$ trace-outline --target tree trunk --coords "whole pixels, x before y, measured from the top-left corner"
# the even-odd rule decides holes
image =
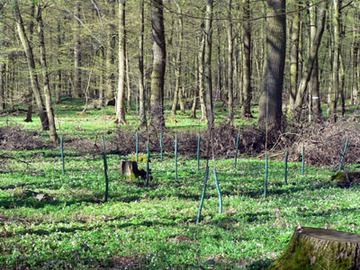
[[[234,120],[233,103],[234,99],[233,94],[233,88],[234,66],[233,54],[234,48],[233,39],[233,32],[232,15],[231,10],[232,12],[232,0],[228,0],[228,19],[229,17],[228,24],[227,32],[228,42],[228,94],[228,112],[229,122],[232,126]]]
[[[140,11],[141,21],[141,30],[139,42],[139,48],[140,52],[139,61],[139,69],[140,73],[139,82],[139,105],[140,123],[140,127],[145,127],[147,126],[147,122],[145,108],[145,84],[144,63],[144,33],[145,29],[144,16],[144,0],[140,0],[140,7],[141,13]]]
[[[163,109],[164,90],[164,86],[166,65],[166,55],[165,32],[164,26],[163,5],[163,0],[152,0],[152,23],[153,45],[153,68],[151,76],[151,100],[150,98],[151,105],[151,109],[150,113],[151,119],[151,126],[159,131],[163,131],[165,127],[165,121]]]
[[[36,70],[35,61],[32,48],[27,37],[22,17],[20,12],[19,5],[17,0],[13,0],[14,2],[14,11],[17,29],[26,57],[29,70],[29,74],[31,82],[32,90],[34,94],[37,105],[42,126],[42,130],[44,131],[49,129],[49,120],[47,116],[46,111],[41,93]]]
[[[115,36],[113,32],[113,29],[115,29],[115,26],[111,21],[108,25],[107,29],[107,33],[106,64],[106,69],[107,79],[105,91],[104,98],[102,105],[107,106],[111,101],[112,103],[115,97],[115,76],[114,69],[115,60],[114,53],[116,44],[116,40]],[[115,5],[116,2],[111,0],[107,0],[109,1],[110,9],[109,13],[110,11],[111,16],[116,16]]]
[[[214,115],[213,108],[212,73],[211,57],[212,53],[212,34],[213,28],[212,30],[213,7],[213,0],[208,0],[206,5],[205,24],[205,29],[204,27],[205,35],[204,61],[204,82],[206,97],[206,113],[208,121],[208,128],[211,129],[214,127]]]
[[[333,46],[334,50],[333,66],[332,81],[332,87],[329,94],[330,98],[329,117],[330,120],[336,122],[337,118],[337,108],[338,98],[340,90],[340,82],[339,77],[340,67],[341,39],[341,6],[342,0],[332,0],[333,8],[333,17],[334,15],[333,24],[333,30],[334,42]]]
[[[56,132],[55,119],[53,111],[51,98],[50,83],[47,62],[46,57],[46,53],[44,33],[43,29],[44,25],[42,17],[42,8],[38,3],[37,8],[36,17],[38,24],[38,35],[40,46],[40,62],[42,67],[43,83],[43,89],[45,101],[45,105],[48,119],[49,123],[50,136],[50,140],[55,143],[59,140]]]
[[[198,73],[199,75],[198,80],[199,94],[201,113],[201,120],[202,122],[206,122],[208,121],[206,111],[207,111],[206,106],[204,82],[204,59],[205,39],[205,32],[204,34],[203,30],[200,37],[200,43],[198,57]],[[202,30],[204,26],[202,25]]]
[[[313,70],[312,69],[309,85],[310,91],[312,92],[313,96],[313,108],[314,116],[315,120],[318,120],[322,118],[322,114],[321,101],[320,94],[319,73],[318,56],[317,54],[315,59]],[[317,9],[313,2],[311,2],[310,5],[309,9],[310,17],[310,35],[311,39],[310,44],[310,50],[311,50],[314,42],[317,30],[318,27],[316,23],[317,16]]]
[[[6,79],[5,81],[6,76],[5,71],[6,73],[6,67],[5,56],[4,52],[0,52],[0,112],[4,111],[5,109],[5,87]],[[0,20],[0,48],[3,48],[4,46],[4,24],[2,20]],[[1,8],[0,10],[0,16],[4,15],[3,14],[3,12]]]
[[[125,21],[125,10],[126,0],[120,0],[119,3],[119,66],[118,91],[116,103],[116,122],[120,124],[126,124],[125,113],[125,87],[126,65],[126,44]]]
[[[81,2],[82,1],[78,0],[76,6],[76,17],[77,15],[76,24],[76,30],[74,34],[75,41],[74,54],[74,80],[73,91],[72,96],[76,98],[80,97],[81,96],[82,84],[82,73],[80,68],[81,66],[82,57],[81,50],[81,46],[80,29],[81,25],[78,19],[80,19],[81,15]]]
[[[60,68],[57,71],[57,80],[55,91],[55,101],[56,103],[60,103],[61,102],[62,88],[62,69]],[[61,30],[61,26],[60,22],[58,22],[57,27],[58,34],[57,35],[57,41],[58,49],[60,52],[62,45]],[[58,55],[57,62],[58,66],[60,67],[61,65],[60,55],[59,57]]]
[[[33,94],[31,85],[31,81],[32,80],[28,79],[29,81],[28,90],[25,96],[27,103],[28,107],[27,108],[27,112],[26,119],[23,121],[26,122],[32,122],[33,106]],[[34,23],[33,19],[35,16],[35,2],[33,2],[32,1],[30,14],[31,20],[29,24],[29,43],[32,44],[33,42]]]
[[[285,0],[267,0],[270,11],[267,18],[267,33],[266,50],[267,54],[264,77],[261,89],[261,95],[259,103],[259,127],[264,130],[268,131],[269,133],[278,132],[282,127],[282,96],[284,72],[286,45],[286,11]]]
[[[283,253],[267,270],[298,270],[302,269],[325,270],[360,269],[360,257],[359,253],[360,243],[360,235],[358,234],[344,232],[330,229],[326,229],[305,227],[296,228],[293,236],[285,251]]]
[[[291,46],[290,59],[290,89],[289,87],[290,92],[289,106],[290,112],[293,110],[296,98],[298,77],[299,55],[299,45],[300,23],[300,1],[294,1],[295,11],[293,14],[291,25],[290,46]]]
[[[242,64],[243,72],[243,89],[242,93],[244,98],[242,108],[242,117],[253,117],[251,111],[252,90],[251,77],[252,72],[251,69],[251,29],[251,24],[250,19],[251,17],[250,0],[243,0],[243,4],[244,20],[246,20],[242,23],[243,37],[243,66]]]
[[[127,95],[127,110],[128,112],[132,110],[133,110],[132,103],[132,92],[131,87],[130,74],[129,61],[129,57],[127,49],[126,51],[126,77]]]
[[[182,9],[180,6],[180,4],[176,3],[178,5],[179,21],[178,19],[179,25],[179,32],[177,48],[176,57],[174,62],[175,66],[175,87],[174,96],[171,113],[172,116],[175,116],[176,114],[178,102],[180,102],[181,112],[183,115],[185,112],[183,100],[181,88],[182,65],[182,54],[183,32],[183,24],[182,13]]]

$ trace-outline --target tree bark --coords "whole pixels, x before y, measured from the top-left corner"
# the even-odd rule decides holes
[[[140,127],[145,127],[147,126],[147,122],[145,108],[145,84],[144,63],[144,34],[145,30],[144,15],[144,0],[140,0],[141,31],[139,41],[139,48],[140,52],[139,61],[139,69],[140,73],[139,82],[139,105],[140,123]]]
[[[247,118],[253,117],[251,112],[252,90],[251,78],[252,74],[251,67],[251,41],[252,43],[251,36],[251,24],[250,20],[251,14],[250,4],[250,0],[243,0],[244,23],[242,23],[243,37],[243,66],[242,64],[243,72],[243,82],[242,86],[243,88],[242,92],[244,98],[242,106],[242,116]]]
[[[359,253],[360,243],[360,235],[358,234],[344,232],[330,229],[326,229],[305,227],[296,228],[293,236],[285,251],[283,253],[267,270],[298,270],[303,269],[324,270],[360,269],[360,257]]]
[[[46,57],[46,51],[44,33],[44,25],[42,17],[42,12],[43,10],[39,3],[37,7],[36,17],[38,25],[38,35],[40,46],[40,62],[42,67],[43,83],[43,90],[45,101],[45,105],[48,119],[49,123],[50,139],[54,143],[59,141],[59,139],[56,130],[54,112],[53,112],[51,96],[50,85],[49,75]]]
[[[339,76],[340,68],[341,40],[341,6],[342,0],[332,0],[334,21],[333,19],[333,32],[334,42],[333,46],[334,50],[333,66],[332,81],[332,86],[329,94],[330,100],[330,104],[328,112],[330,120],[336,122],[337,118],[337,108],[338,98],[340,91],[340,81]]]
[[[313,105],[314,119],[319,121],[322,117],[321,99],[320,92],[319,73],[318,56],[317,54],[315,60],[313,70],[312,69],[309,85],[309,91],[311,91],[313,98]],[[310,44],[310,50],[311,50],[314,42],[317,30],[318,27],[316,23],[317,19],[317,7],[315,6],[313,0],[310,4],[309,10],[310,20],[310,35],[311,39]]]
[[[184,31],[183,28],[182,9],[180,5],[181,4],[176,3],[178,7],[179,19],[178,18],[179,28],[179,32],[177,48],[176,57],[174,62],[175,66],[175,86],[174,97],[172,106],[171,115],[174,116],[176,115],[178,102],[180,102],[181,112],[183,115],[185,112],[181,88],[182,65],[182,53],[183,33]]]
[[[125,108],[125,91],[126,61],[126,44],[125,21],[125,10],[126,0],[120,0],[119,3],[119,66],[118,91],[116,103],[116,122],[120,124],[126,124],[125,113],[126,115]]]
[[[22,17],[20,12],[19,5],[17,0],[13,0],[14,6],[14,11],[16,24],[18,33],[26,56],[29,72],[31,82],[32,90],[34,94],[38,109],[42,127],[43,132],[44,131],[49,129],[49,121],[41,94],[38,78],[36,70],[35,61],[32,48],[27,37]]]
[[[81,51],[80,24],[79,20],[81,17],[81,2],[82,1],[78,0],[76,4],[76,10],[75,12],[77,17],[76,22],[76,30],[74,34],[75,43],[74,52],[74,80],[73,91],[72,96],[76,98],[80,97],[81,96],[82,84],[82,73],[80,67],[81,67],[82,55]]]
[[[150,113],[151,121],[151,126],[157,130],[163,131],[165,127],[165,122],[163,109],[164,89],[165,76],[166,64],[166,55],[165,32],[164,25],[163,4],[163,0],[152,0],[152,23],[153,45],[153,68],[151,76],[151,96],[150,103],[151,109]]]
[[[227,32],[228,44],[228,96],[228,112],[229,122],[232,126],[234,119],[234,113],[233,109],[234,107],[233,103],[234,99],[233,83],[234,73],[234,62],[233,58],[234,54],[233,33],[232,12],[231,14],[232,8],[232,0],[228,0],[228,19],[229,17],[228,24]]]
[[[267,0],[270,11],[267,18],[267,33],[266,50],[267,54],[265,68],[265,72],[261,90],[261,95],[259,105],[259,127],[271,134],[274,132],[278,132],[282,127],[282,96],[284,72],[286,45],[286,11],[285,0]]]
[[[206,113],[208,121],[208,128],[211,129],[214,127],[214,121],[213,102],[212,79],[212,67],[211,63],[212,47],[212,34],[213,30],[212,26],[213,16],[213,0],[208,0],[206,5],[205,24],[205,29],[204,27],[205,35],[204,61],[204,82],[206,97]]]
[[[25,122],[32,122],[33,108],[33,94],[31,84],[31,80],[29,79],[28,91],[27,92],[25,96],[25,97],[27,101],[27,106],[28,104],[26,118],[24,121]],[[33,1],[31,5],[30,16],[31,16],[31,20],[29,24],[29,43],[32,44],[33,42],[34,23],[33,19],[35,16],[35,2]]]
[[[299,5],[300,5],[299,1],[294,1],[294,6],[295,11],[292,18],[291,27],[290,44],[291,48],[290,57],[290,85],[289,106],[290,112],[293,110],[296,98],[298,77],[299,55],[299,46],[300,24],[300,10]]]
[[[200,38],[200,43],[198,55],[198,72],[199,76],[198,78],[199,96],[201,112],[201,120],[202,122],[206,122],[208,121],[206,111],[207,113],[206,105],[204,81],[204,59],[205,39],[205,33],[202,31],[201,35]],[[203,31],[203,29],[204,25],[202,24],[202,29]]]

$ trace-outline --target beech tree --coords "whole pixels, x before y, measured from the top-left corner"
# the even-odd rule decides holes
[[[259,127],[269,132],[270,133],[277,132],[282,129],[282,95],[284,74],[286,43],[286,17],[285,0],[267,0],[269,11],[267,15],[266,46],[266,54],[267,52],[265,67],[265,71],[263,81],[261,88],[261,93],[259,105]]]
[[[151,76],[151,107],[150,112],[151,122],[151,126],[159,130],[163,130],[165,127],[165,122],[163,109],[164,90],[166,62],[166,55],[165,32],[164,25],[163,4],[163,0],[151,0],[152,8],[152,24],[153,46],[153,68]]]

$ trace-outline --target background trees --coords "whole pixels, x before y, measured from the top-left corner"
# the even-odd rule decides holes
[[[267,7],[262,2],[249,0],[237,1],[184,1],[180,0],[146,1],[126,0],[118,2],[114,0],[70,1],[36,1],[41,8],[43,40],[40,34],[34,34],[34,22],[40,25],[38,13],[32,12],[33,1],[1,1],[0,94],[0,110],[8,111],[31,103],[32,95],[36,102],[38,113],[42,119],[43,129],[48,129],[48,110],[45,105],[48,88],[51,102],[60,102],[63,97],[84,97],[97,108],[113,104],[116,96],[119,111],[113,115],[119,123],[124,124],[126,113],[133,107],[140,117],[139,126],[146,126],[148,116],[164,128],[163,110],[172,108],[174,119],[179,106],[190,117],[198,116],[201,121],[210,123],[219,120],[212,116],[215,109],[221,107],[228,110],[230,123],[241,117],[257,116],[261,127],[266,121],[276,123],[283,112],[286,118],[298,121],[319,119],[330,116],[333,121],[344,112],[347,103],[357,104],[359,87],[359,40],[360,18],[359,3],[335,0],[322,2],[314,0],[281,2],[281,11],[272,5],[278,1],[267,1]],[[278,90],[274,105],[264,94],[270,86],[270,77]],[[271,30],[272,22],[281,25],[282,33],[277,41],[270,38],[277,35]],[[270,58],[280,54],[286,61],[275,69]],[[42,60],[44,56],[41,44],[45,45],[46,67]],[[260,114],[256,114],[253,106],[260,104]],[[119,16],[122,7],[127,18]],[[267,12],[273,10],[273,15]]]

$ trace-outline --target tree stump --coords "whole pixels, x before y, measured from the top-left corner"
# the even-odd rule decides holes
[[[129,179],[134,180],[140,177],[141,179],[146,180],[146,171],[142,169],[143,170],[139,170],[136,162],[134,161],[120,161],[120,174],[129,177]],[[150,181],[151,179],[152,178],[150,174]]]
[[[267,270],[304,270],[308,269],[315,270],[350,270],[360,269],[360,257],[359,253],[360,239],[360,234],[348,233],[330,229],[326,229],[305,227],[296,228],[293,236],[285,251],[283,253]]]

